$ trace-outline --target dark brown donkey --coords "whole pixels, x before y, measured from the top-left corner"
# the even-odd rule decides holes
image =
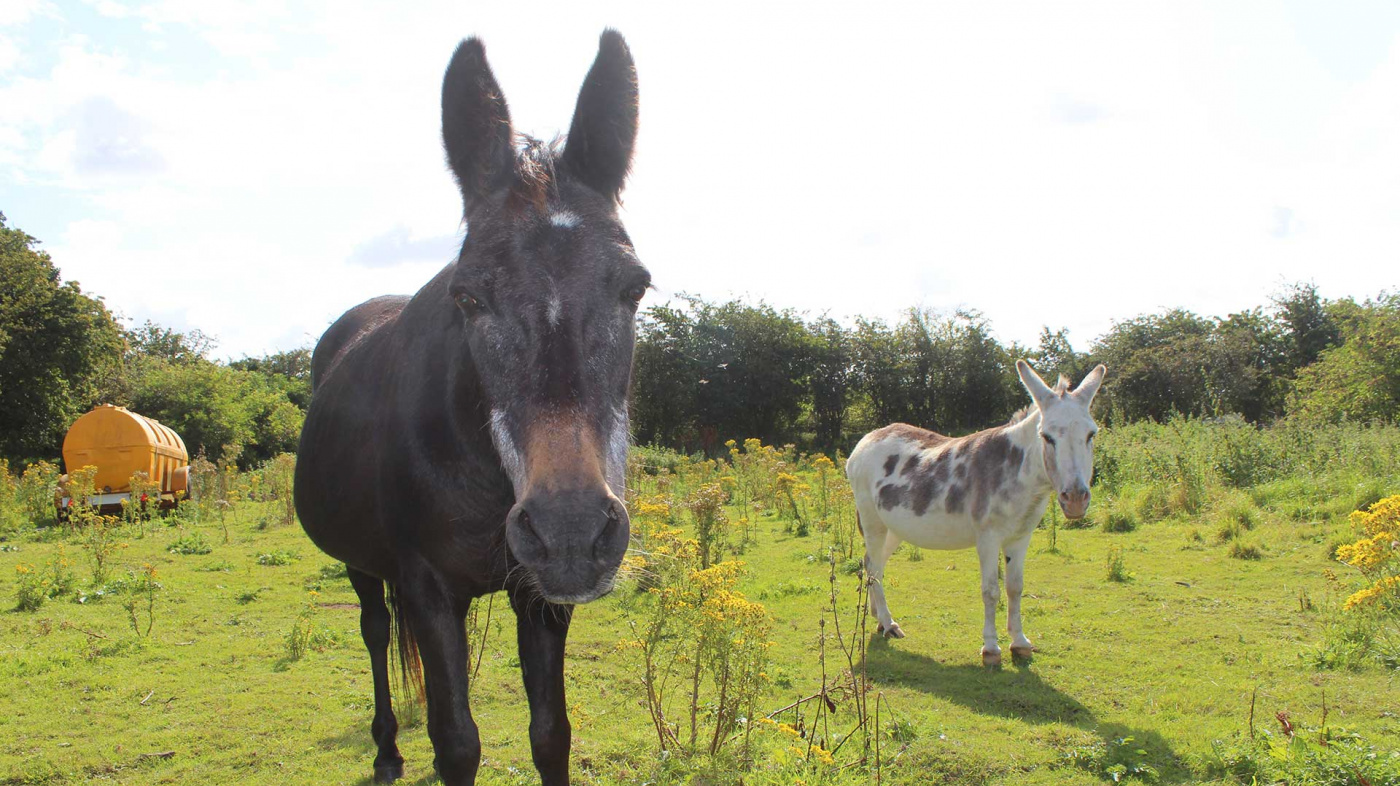
[[[458,257],[412,297],[380,297],[353,308],[333,324],[314,349],[312,400],[301,439],[295,490],[297,511],[308,534],[323,551],[344,562],[361,601],[361,630],[373,664],[375,779],[389,782],[403,775],[390,696],[388,647],[394,638],[406,675],[422,672],[436,769],[446,784],[473,784],[480,760],[480,740],[469,707],[464,619],[473,598],[504,589],[517,616],[519,658],[531,715],[529,734],[535,764],[545,784],[567,784],[570,739],[563,680],[565,640],[574,606],[609,593],[628,544],[629,522],[622,500],[628,435],[627,397],[634,349],[636,309],[650,282],[616,214],[619,194],[630,165],[637,123],[637,87],[633,61],[621,35],[607,30],[578,98],[570,133],[563,144],[518,137],[478,39],[460,43],[447,69],[442,92],[442,134],[448,162],[463,195],[468,233]]]

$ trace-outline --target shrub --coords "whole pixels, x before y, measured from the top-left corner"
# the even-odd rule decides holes
[[[20,500],[17,484],[9,472],[9,464],[7,460],[0,458],[0,533],[6,533],[18,529],[26,522],[26,515]]]
[[[194,531],[175,540],[167,548],[167,552],[184,555],[206,555],[212,552],[212,546],[208,544],[203,535],[199,531]]]
[[[1131,512],[1115,505],[1111,507],[1104,516],[1101,527],[1104,532],[1119,533],[1131,532],[1137,529],[1138,522]]]
[[[1133,580],[1134,575],[1127,570],[1121,547],[1114,546],[1109,549],[1106,560],[1106,577],[1109,582],[1126,583]]]
[[[1260,547],[1256,544],[1243,542],[1237,539],[1232,542],[1228,552],[1229,556],[1236,559],[1249,560],[1259,560],[1263,558],[1263,553]]]
[[[724,509],[725,495],[719,483],[705,483],[694,490],[685,498],[684,505],[693,516],[698,545],[701,567],[706,568],[720,560],[722,550],[727,541],[728,520]]]
[[[309,600],[300,614],[295,618],[284,643],[285,648],[284,655],[286,661],[293,662],[300,660],[311,651],[322,652],[340,643],[340,634],[333,629],[315,624],[317,608],[315,601],[318,593],[311,590]]]
[[[1299,656],[1308,667],[1318,670],[1359,670],[1368,666],[1381,665],[1390,668],[1400,668],[1400,635],[1376,609],[1363,609],[1337,614],[1329,621],[1321,643],[1302,652]]]
[[[738,562],[722,562],[703,568],[698,567],[699,549],[695,542],[682,537],[679,530],[655,526],[647,536],[658,569],[648,592],[654,602],[643,620],[630,622],[634,637],[621,643],[621,647],[637,654],[646,703],[661,748],[666,751],[714,754],[730,741],[745,718],[754,718],[754,705],[768,679],[766,672],[771,620],[763,606],[744,597],[736,588],[743,566]],[[667,689],[669,684],[677,686],[681,702]]]
[[[23,611],[36,611],[49,597],[49,586],[41,571],[36,570],[32,564],[19,563],[15,566],[17,575],[16,592],[16,610]]]
[[[1276,734],[1264,730],[1256,739],[1214,740],[1202,763],[1206,775],[1213,778],[1229,778],[1238,783],[1298,784],[1304,786],[1395,786],[1400,783],[1400,752],[1382,750],[1366,742],[1360,735],[1339,728],[1294,726],[1286,712],[1277,715],[1282,730]]]
[[[680,462],[684,457],[679,453],[668,448],[650,445],[637,445],[632,448],[630,456],[635,468],[648,475],[673,474]]]
[[[1171,514],[1170,489],[1163,483],[1153,483],[1139,488],[1129,497],[1124,497],[1127,501],[1124,505],[1125,509],[1130,510],[1141,522],[1152,522],[1160,520]]]
[[[144,564],[140,572],[132,571],[130,581],[127,587],[128,596],[123,605],[128,614],[128,618],[134,633],[139,637],[149,637],[153,628],[156,596],[164,587],[157,581],[157,571],[151,564]],[[143,627],[141,618],[144,614],[145,619]]]
[[[130,491],[129,496],[121,501],[123,522],[144,527],[145,521],[149,519],[152,511],[159,505],[160,485],[150,479],[148,473],[138,470],[129,477],[128,484]]]
[[[258,555],[257,560],[257,564],[265,566],[286,566],[292,564],[300,559],[299,555],[286,550],[278,550],[273,552],[265,553]]]
[[[293,488],[295,475],[296,457],[290,453],[282,453],[266,462],[262,468],[262,485],[278,503],[277,508],[277,523],[282,526],[289,526],[296,522],[296,515]]]
[[[1252,530],[1258,523],[1257,515],[1255,509],[1247,498],[1242,499],[1236,498],[1226,505],[1224,513],[1225,518],[1234,521],[1244,530]]]
[[[114,516],[99,515],[84,506],[79,506],[72,515],[72,520],[79,528],[80,542],[92,562],[92,584],[99,585],[106,581],[112,558],[116,553],[127,545],[117,538],[121,520]]]
[[[1134,737],[1127,736],[1106,741],[1100,741],[1071,748],[1062,755],[1066,764],[1089,772],[1114,782],[1137,780],[1154,783],[1159,780],[1159,770],[1147,761],[1148,752],[1135,744]]]
[[[67,595],[75,589],[76,581],[65,545],[60,544],[56,554],[45,562],[44,566],[36,568],[33,564],[20,563],[15,566],[17,580],[15,590],[17,611],[34,611],[41,607],[46,600]]]
[[[779,472],[776,477],[777,498],[779,511],[790,519],[789,531],[799,537],[806,537],[810,532],[810,524],[807,517],[804,513],[806,496],[810,486],[801,482],[796,475],[786,472]]]
[[[59,484],[59,469],[47,461],[38,461],[28,467],[15,487],[15,495],[32,523],[36,525],[53,524],[53,492]]]

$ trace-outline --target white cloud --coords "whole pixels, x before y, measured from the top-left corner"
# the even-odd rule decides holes
[[[21,51],[16,43],[7,36],[0,34],[0,75],[10,70],[19,62],[21,55]]]
[[[108,18],[123,19],[131,16],[132,12],[128,6],[113,0],[97,0],[97,2],[91,2],[91,0],[84,0],[91,4],[100,15]]]
[[[810,4],[802,14],[757,4],[705,6],[683,14],[651,5],[563,6],[522,24],[514,7],[308,5],[155,3],[128,6],[152,30],[135,42],[94,30],[44,42],[7,34],[54,59],[48,74],[6,77],[0,53],[0,175],[9,219],[64,227],[46,242],[64,271],[130,314],[174,315],[219,336],[232,355],[278,348],[287,336],[316,335],[342,310],[376,293],[413,291],[443,264],[438,253],[459,228],[460,202],[439,150],[437,110],[442,69],[460,36],[481,33],[519,128],[544,136],[564,128],[604,24],[623,30],[639,63],[643,129],[624,213],[630,233],[664,293],[744,294],[820,314],[890,316],[910,305],[979,307],[1004,339],[1032,342],[1042,324],[1069,326],[1081,347],[1116,319],[1175,305],[1218,314],[1263,303],[1283,280],[1316,279],[1328,296],[1369,294],[1393,283],[1382,274],[1400,249],[1400,45],[1360,77],[1341,78],[1297,39],[1294,21],[1273,5],[947,7],[921,4],[871,8]],[[27,216],[22,203],[42,190],[61,211]],[[208,54],[200,63],[169,59],[193,51]]]
[[[58,17],[57,8],[51,3],[44,0],[0,0],[0,26],[25,24],[35,17]]]

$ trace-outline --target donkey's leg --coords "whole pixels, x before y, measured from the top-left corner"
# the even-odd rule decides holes
[[[1001,664],[1001,651],[998,645],[997,630],[995,620],[997,606],[1000,594],[999,590],[998,565],[1001,551],[999,543],[987,538],[982,538],[976,543],[981,576],[981,593],[984,606],[984,623],[983,636],[984,642],[981,652],[984,666],[996,666]]]
[[[543,786],[566,786],[569,782],[569,755],[571,743],[571,729],[566,710],[564,675],[565,642],[574,607],[548,603],[528,589],[510,592],[510,599],[517,618],[518,653],[531,716],[529,731],[533,761],[541,776]]]
[[[470,786],[475,783],[481,752],[478,730],[471,714],[468,698],[468,648],[465,631],[465,609],[455,603],[439,578],[429,569],[423,567],[411,573],[397,588],[421,657],[428,705],[428,731],[435,753],[434,763],[441,780],[448,786]]]
[[[361,610],[360,620],[362,637],[370,655],[374,690],[375,710],[371,731],[378,750],[374,763],[375,782],[389,783],[403,776],[403,760],[396,746],[397,722],[392,706],[389,686],[388,651],[391,635],[391,618],[384,599],[384,581],[347,566],[347,573],[360,602]]]
[[[1014,658],[1029,658],[1034,650],[1034,646],[1022,631],[1021,606],[1025,560],[1031,536],[1027,536],[1010,544],[1005,547],[1006,566],[1006,584],[1008,615],[1008,628],[1011,638],[1011,650]]]
[[[903,638],[905,634],[893,619],[888,607],[883,585],[884,570],[890,556],[900,541],[885,525],[875,510],[863,506],[859,513],[866,550],[865,563],[870,612],[876,616],[878,623],[877,631],[886,637]]]

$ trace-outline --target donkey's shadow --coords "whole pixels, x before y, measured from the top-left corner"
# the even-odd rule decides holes
[[[1161,783],[1180,783],[1190,780],[1190,773],[1166,740],[1157,732],[1134,728],[1120,723],[1101,721],[1081,702],[1041,679],[1032,668],[1032,661],[997,669],[989,669],[974,663],[949,665],[927,656],[898,649],[881,636],[875,636],[869,643],[865,662],[867,673],[876,684],[895,684],[940,697],[977,713],[1036,724],[1063,723],[1088,731],[1107,741],[1131,737],[1134,745],[1147,751],[1146,761],[1161,769]]]
[[[1077,700],[1045,682],[1026,664],[992,670],[975,663],[946,664],[928,656],[904,651],[879,636],[872,638],[867,650],[866,671],[876,682],[893,683],[941,697],[978,713],[1034,723],[1062,722],[1077,726],[1093,725],[1094,718],[1090,710]]]

